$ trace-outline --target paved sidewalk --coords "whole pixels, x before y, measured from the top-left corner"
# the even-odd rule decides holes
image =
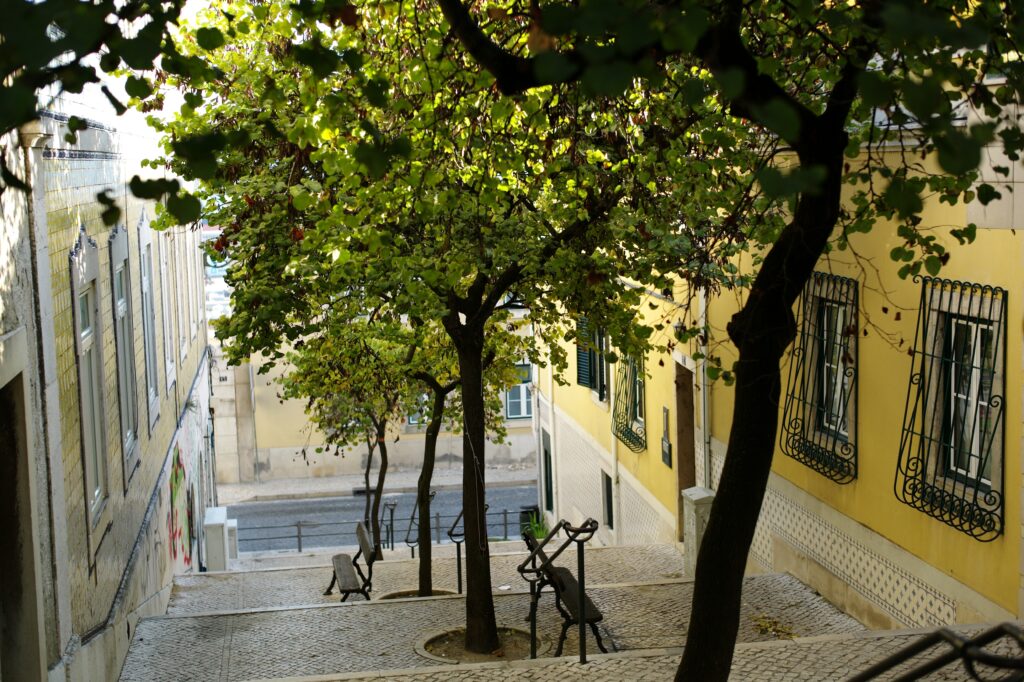
[[[430,634],[464,624],[464,599],[459,596],[423,599],[358,602],[314,607],[144,619],[138,625],[121,677],[124,682],[151,681],[158,670],[160,680],[240,680],[410,668],[444,665],[416,654],[416,646]],[[692,583],[677,581],[658,584],[591,586],[587,592],[606,616],[600,630],[610,651],[674,647],[682,644],[688,625]],[[750,576],[745,583],[739,642],[772,640],[780,630],[801,636],[862,631],[862,627],[789,575]],[[529,606],[528,593],[495,594],[495,611],[500,625],[524,628]],[[538,634],[548,646],[557,641],[561,623],[550,595],[543,597],[538,614]],[[571,655],[577,651],[576,630],[571,628],[564,653]],[[477,679],[469,677],[443,679]]]
[[[217,484],[218,503],[223,506],[245,502],[281,499],[344,496],[352,495],[353,489],[366,487],[363,473],[331,477],[272,480],[260,483]],[[487,466],[484,474],[488,487],[504,487],[537,484],[537,470],[535,464],[529,465]],[[416,492],[419,469],[397,469],[388,471],[385,486],[386,492]],[[462,488],[462,468],[439,467],[435,470],[432,481],[432,488],[436,490]],[[376,470],[371,473],[371,485],[376,481]]]
[[[354,680],[386,680],[396,682],[517,682],[524,679],[539,682],[567,682],[584,679],[596,682],[629,681],[667,682],[672,680],[682,653],[681,647],[671,649],[632,651],[590,657],[586,665],[580,665],[577,659],[568,657],[440,667],[290,678],[292,682],[348,682]],[[913,642],[922,635],[924,631],[901,631],[829,635],[785,641],[737,644],[730,677],[735,682],[837,682],[845,679]],[[957,661],[924,678],[930,682],[959,682],[969,678],[961,664]],[[935,649],[877,679],[890,680],[935,655],[939,650]],[[1005,640],[988,650],[1004,655],[1020,655],[1013,644]],[[977,632],[980,627],[958,628],[964,632]]]

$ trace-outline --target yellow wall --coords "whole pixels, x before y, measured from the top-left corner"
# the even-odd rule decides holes
[[[1003,510],[1004,532],[992,542],[981,542],[897,500],[893,491],[911,364],[909,350],[913,347],[922,284],[897,278],[898,265],[889,259],[889,250],[901,244],[892,226],[880,224],[868,235],[855,235],[851,243],[860,260],[850,252],[834,252],[821,260],[818,269],[859,279],[860,304],[857,372],[857,420],[858,478],[846,485],[835,484],[776,449],[773,470],[815,497],[900,546],[1012,612],[1016,612],[1020,575],[1020,471],[1022,358],[1022,313],[1020,295],[1024,290],[1024,239],[1007,229],[979,229],[975,244],[959,248],[946,229],[935,230],[940,240],[953,254],[940,277],[1003,287],[1008,291],[1004,419]],[[733,413],[733,390],[718,382],[712,392],[712,429],[715,440],[727,441]],[[954,226],[966,224],[965,209],[931,202],[922,214],[924,225]],[[738,307],[734,297],[721,297],[711,302],[711,325],[721,330]],[[720,352],[726,367],[734,356],[731,346],[723,345]],[[784,401],[789,367],[787,362],[782,368]]]

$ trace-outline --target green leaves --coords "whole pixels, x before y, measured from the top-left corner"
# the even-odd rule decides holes
[[[920,194],[922,182],[918,180],[908,180],[902,176],[897,176],[892,179],[884,193],[883,197],[887,206],[896,212],[901,219],[908,219],[920,213],[924,207]]]
[[[194,222],[199,219],[201,211],[201,203],[194,195],[184,192],[180,192],[167,197],[166,204],[167,209],[179,224],[186,224]]]
[[[209,51],[222,47],[225,43],[225,38],[222,32],[218,28],[206,26],[198,29],[195,33],[195,38],[198,45],[203,49]]]

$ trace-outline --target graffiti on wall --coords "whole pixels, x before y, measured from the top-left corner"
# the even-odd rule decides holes
[[[177,561],[180,557],[185,566],[191,566],[192,558],[193,530],[192,507],[191,501],[192,493],[188,486],[186,472],[179,444],[175,444],[169,480],[170,490],[170,509],[168,513],[168,528],[171,559]]]

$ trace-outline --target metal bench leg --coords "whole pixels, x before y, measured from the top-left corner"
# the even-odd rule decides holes
[[[567,636],[567,632],[569,628],[573,623],[569,620],[564,620],[563,623],[560,636],[555,654],[555,657],[558,657],[562,655],[563,646]]]
[[[331,581],[327,589],[323,594],[326,596],[332,594],[332,592],[337,580],[336,574],[332,572],[332,576]]]
[[[599,631],[597,627],[596,623],[589,623],[590,627],[594,635],[598,648],[604,653],[609,653],[603,644]]]
[[[351,593],[349,592],[345,592],[340,601],[341,602],[345,602]]]

